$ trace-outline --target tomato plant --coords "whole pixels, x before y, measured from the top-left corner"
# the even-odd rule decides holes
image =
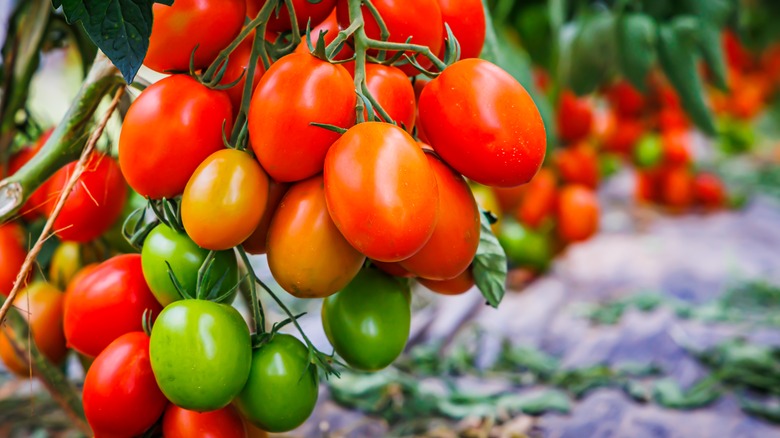
[[[167,438],[187,438],[191,437],[212,438],[243,438],[247,436],[246,428],[242,419],[234,407],[230,405],[218,410],[209,412],[197,412],[184,409],[173,404],[169,404],[164,413],[162,427],[163,436]]]

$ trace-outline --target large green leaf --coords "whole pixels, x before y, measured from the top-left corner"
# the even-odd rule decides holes
[[[473,272],[476,285],[486,299],[488,304],[494,307],[498,306],[506,292],[507,264],[506,254],[491,229],[487,214],[481,214],[481,228],[480,241],[477,252],[473,262]]]

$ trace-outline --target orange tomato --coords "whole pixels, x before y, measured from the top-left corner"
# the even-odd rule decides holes
[[[552,216],[556,207],[557,187],[557,181],[553,172],[547,168],[543,168],[529,184],[526,193],[516,211],[515,214],[516,219],[531,228],[538,228],[544,221]]]
[[[276,182],[269,179],[269,187],[265,211],[257,227],[247,239],[242,244],[246,252],[253,254],[265,254],[267,250],[267,237],[270,224],[274,214],[290,185]]]
[[[573,184],[581,184],[591,188],[596,188],[599,178],[599,167],[598,156],[594,148],[586,143],[582,142],[565,149],[556,150],[553,161],[563,182]]]
[[[466,292],[474,286],[474,278],[470,267],[454,278],[447,280],[431,280],[422,278],[418,279],[419,283],[432,291],[444,295],[458,295]]]
[[[371,263],[379,269],[387,274],[392,275],[397,277],[408,278],[413,278],[415,275],[403,268],[400,262],[394,262],[390,263],[380,262],[372,260]]]
[[[660,177],[660,199],[664,204],[677,210],[681,210],[690,207],[693,201],[694,196],[693,185],[693,178],[689,169],[684,166],[675,166],[663,170]]]
[[[662,133],[663,162],[669,165],[684,165],[691,162],[690,142],[691,140],[687,131],[681,130],[667,131]]]
[[[595,192],[591,189],[581,185],[568,185],[561,189],[558,204],[558,226],[557,230],[560,238],[566,242],[576,242],[585,240],[589,238],[597,232],[599,224],[599,203]]]
[[[232,405],[215,411],[207,412],[199,412],[184,409],[170,403],[163,416],[162,432],[165,438],[189,438],[193,437],[206,438],[245,438],[247,434],[247,429],[243,419]]]

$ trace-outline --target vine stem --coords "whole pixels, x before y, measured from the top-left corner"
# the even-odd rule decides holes
[[[258,280],[248,258],[247,254],[243,247],[239,245],[237,248],[241,258],[250,276],[250,296],[256,333],[257,334],[265,334],[265,315],[258,296],[256,286]]]
[[[63,190],[60,194],[55,207],[52,213],[46,222],[42,231],[35,244],[27,255],[17,276],[11,291],[0,309],[0,324],[4,320],[25,280],[45,242],[51,234],[54,222],[64,206],[66,199],[72,191],[85,169],[90,156],[103,132],[111,116],[118,105],[121,97],[126,89],[121,86],[116,92],[109,107],[92,134],[83,150],[74,170]]]
[[[365,23],[361,8],[362,4],[362,0],[348,0],[348,10],[351,23],[349,27],[356,26],[353,34],[355,57],[355,69],[354,82],[355,90],[358,95],[356,102],[356,120],[359,122],[366,121],[365,104],[362,98],[363,88],[366,83],[366,59],[368,47],[368,38],[365,31]]]

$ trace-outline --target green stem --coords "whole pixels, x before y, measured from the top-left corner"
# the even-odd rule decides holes
[[[205,299],[204,295],[209,293],[205,291],[206,287],[204,280],[206,273],[211,271],[214,259],[216,255],[216,251],[210,250],[206,258],[198,270],[196,287],[196,291],[195,295],[197,299]]]
[[[250,274],[250,299],[252,307],[254,323],[255,323],[256,334],[265,334],[265,315],[258,296],[256,287],[258,280],[250,263],[247,255],[243,247],[239,245],[237,249],[248,273]]]
[[[362,0],[348,0],[349,14],[351,23],[350,27],[355,26],[356,28],[353,34],[355,57],[355,67],[354,82],[355,90],[358,95],[356,102],[356,119],[358,123],[366,121],[365,109],[365,105],[361,97],[363,88],[366,83],[366,53],[368,49],[367,43],[368,39],[365,32],[364,21],[363,15],[361,9]]]
[[[334,40],[326,46],[326,51],[328,58],[332,58],[335,54],[336,49],[342,44],[346,42],[348,38],[352,36],[363,24],[361,20],[360,22],[352,22],[349,27],[340,31]],[[315,38],[319,38],[319,35],[316,35]]]
[[[367,44],[369,48],[381,50],[414,52],[421,54],[426,57],[441,71],[442,71],[448,66],[433,53],[429,47],[421,45],[383,41],[372,39],[368,39]]]
[[[253,90],[254,78],[257,73],[257,62],[263,53],[268,57],[265,46],[264,31],[257,30],[254,37],[248,66],[246,71],[244,87],[242,93],[242,99],[235,125],[231,134],[231,144],[239,148],[243,145],[238,144],[242,131],[246,129],[247,118]]]

